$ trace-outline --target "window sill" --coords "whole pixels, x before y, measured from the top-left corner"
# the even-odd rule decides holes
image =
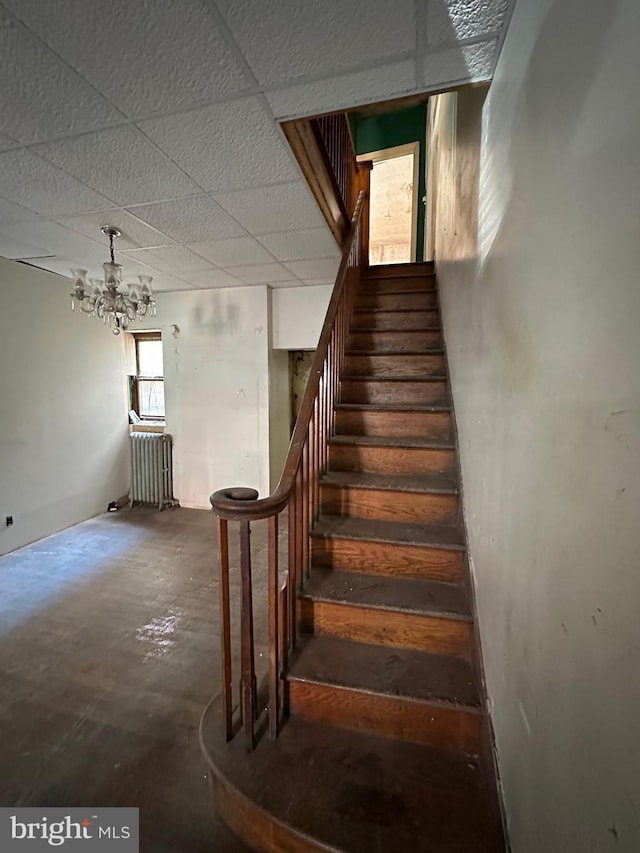
[[[147,432],[164,433],[166,426],[164,423],[154,422],[142,422],[138,424],[130,424],[130,433],[135,432]]]

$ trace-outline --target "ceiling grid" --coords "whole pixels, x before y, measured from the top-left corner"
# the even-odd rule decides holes
[[[511,0],[395,0],[391,14],[389,0],[215,0],[56,0],[0,0],[0,61],[4,85],[0,93],[0,253],[67,276],[71,267],[85,267],[98,276],[108,248],[98,228],[108,222],[124,232],[116,247],[127,275],[152,274],[156,291],[268,283],[275,287],[332,282],[340,259],[337,248],[285,140],[279,121],[444,88],[451,85],[490,79],[509,18]]]

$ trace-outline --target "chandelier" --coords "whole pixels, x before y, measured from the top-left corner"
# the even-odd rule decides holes
[[[77,300],[83,313],[101,318],[112,330],[113,334],[118,335],[124,330],[137,318],[144,317],[149,309],[152,316],[156,313],[151,287],[152,277],[147,275],[138,275],[139,285],[128,284],[126,293],[120,289],[122,282],[122,265],[115,263],[114,252],[114,237],[121,237],[121,230],[107,224],[99,230],[109,237],[110,249],[110,261],[103,263],[104,281],[89,278],[87,286],[87,270],[79,269],[71,269],[75,289],[71,295],[71,307],[73,311]]]

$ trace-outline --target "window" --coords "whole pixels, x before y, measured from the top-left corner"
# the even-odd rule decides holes
[[[132,390],[132,407],[143,421],[164,421],[165,417],[163,359],[161,332],[146,332],[144,333],[134,333],[135,347],[136,374],[134,378]]]

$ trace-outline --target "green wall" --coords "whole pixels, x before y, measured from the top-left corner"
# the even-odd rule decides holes
[[[349,119],[358,155],[385,149],[417,141],[420,143],[419,166],[417,241],[417,260],[422,260],[424,249],[425,205],[421,202],[426,193],[426,183],[425,176],[427,103],[406,109],[365,117],[351,115]]]

